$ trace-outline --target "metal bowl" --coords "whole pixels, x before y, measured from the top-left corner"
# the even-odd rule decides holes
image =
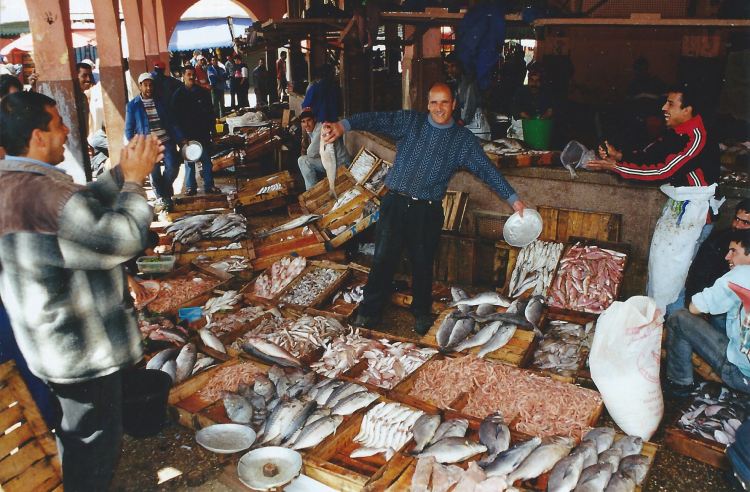
[[[182,147],[181,154],[184,159],[189,162],[195,162],[200,160],[203,150],[202,145],[198,141],[192,140]]]
[[[201,429],[195,436],[197,442],[202,446],[210,451],[217,453],[233,453],[246,450],[255,442],[256,434],[252,429],[246,426],[237,424],[217,424]]]
[[[508,244],[514,247],[523,247],[529,244],[538,238],[542,231],[543,227],[543,223],[542,216],[536,211],[532,209],[524,209],[522,218],[517,211],[505,223],[503,230],[503,237]]]
[[[238,464],[238,473],[240,481],[252,489],[264,491],[281,487],[294,479],[300,473],[302,466],[302,458],[299,452],[287,448],[270,446],[253,450],[243,455]],[[274,466],[276,473],[272,476],[264,475],[264,468],[270,464]]]

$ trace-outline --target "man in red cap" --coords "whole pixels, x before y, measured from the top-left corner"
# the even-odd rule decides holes
[[[154,80],[153,84],[155,95],[166,101],[171,101],[174,91],[182,85],[179,80],[166,74],[166,64],[160,60],[154,61],[154,68],[152,75]]]

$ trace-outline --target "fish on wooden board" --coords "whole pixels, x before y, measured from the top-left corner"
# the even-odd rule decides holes
[[[259,232],[255,234],[255,238],[263,238],[272,235],[276,233],[294,229],[316,221],[323,216],[316,214],[308,214],[296,218],[286,223],[269,230]]]
[[[482,349],[477,353],[477,357],[483,357],[487,354],[491,353],[505,346],[513,337],[516,331],[516,325],[512,324],[503,324],[496,332],[482,347]]]
[[[509,448],[511,438],[509,429],[500,411],[498,411],[484,418],[479,427],[478,434],[480,442],[489,448],[487,449],[488,456],[479,462],[480,465],[487,464],[494,460],[496,456],[505,451]]]
[[[535,437],[531,439],[520,443],[501,453],[490,463],[483,468],[488,477],[495,476],[506,476],[518,467],[531,453],[535,449],[542,443],[542,438]]]
[[[584,458],[584,454],[572,454],[564,458],[557,462],[550,472],[548,480],[548,492],[571,492],[576,486],[583,468]]]
[[[511,484],[517,480],[528,480],[537,477],[553,468],[556,463],[568,454],[575,444],[575,439],[561,436],[544,437],[539,447],[535,448],[527,458],[514,470],[508,474],[507,481]]]

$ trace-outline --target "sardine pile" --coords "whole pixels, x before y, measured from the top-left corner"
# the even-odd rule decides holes
[[[242,247],[241,243],[237,242],[232,242],[224,246],[219,247],[215,246],[204,247],[198,246],[194,246],[189,249],[188,252],[209,251],[241,249]]]
[[[348,170],[354,178],[356,182],[361,182],[371,170],[375,163],[376,159],[374,156],[367,152],[362,152],[350,165]]]
[[[360,335],[358,328],[357,330],[352,330],[347,334],[342,334],[332,340],[331,342],[324,345],[326,350],[319,361],[310,364],[311,368],[318,373],[330,378],[336,377],[356,364],[361,359],[362,355],[369,347],[373,345],[374,341]]]
[[[246,219],[241,215],[232,213],[228,214],[208,214],[202,213],[183,216],[174,220],[171,226],[166,229],[166,234],[175,233],[174,242],[179,242],[185,244],[192,244],[204,239],[217,239],[222,238],[233,239],[244,237],[246,233]]]
[[[352,451],[350,458],[357,458],[383,454],[386,461],[390,460],[395,454],[400,449],[412,438],[412,428],[417,419],[425,413],[420,410],[416,410],[396,402],[387,403],[381,402],[370,410],[363,418],[359,432],[353,441],[360,444],[360,447]]]
[[[341,276],[345,272],[342,270],[337,270],[329,268],[313,268],[292,285],[293,286],[281,296],[280,301],[295,304],[301,306],[310,306],[324,290]]]
[[[200,274],[194,275],[189,273],[189,275],[164,281],[161,281],[161,288],[156,298],[147,307],[149,311],[161,313],[180,305],[193,298],[209,290],[221,282],[211,277]]]
[[[244,301],[244,296],[236,291],[230,291],[232,290],[224,292],[220,297],[212,297],[208,299],[202,308],[203,313],[206,317],[207,323],[211,323],[212,315],[220,311],[229,309]]]
[[[287,350],[296,357],[300,358],[321,347],[333,337],[343,334],[345,329],[338,321],[330,317],[316,316],[304,316],[296,320],[287,318],[265,319],[252,331],[251,335],[262,338]],[[246,342],[244,338],[240,338],[233,343],[233,347],[239,350]]]
[[[385,181],[390,168],[385,162],[381,162],[381,163],[377,171],[372,174],[369,179],[364,185],[364,187],[377,194],[384,185]]]
[[[387,389],[391,389],[402,380],[412,373],[438,351],[430,348],[419,348],[416,344],[408,342],[392,342],[386,339],[380,339],[379,343],[371,345],[361,356],[368,361],[368,366],[358,378],[360,381]]]
[[[257,278],[254,284],[253,293],[256,296],[270,299],[281,291],[303,271],[306,265],[306,259],[303,257],[290,258],[292,257],[286,257],[276,261],[273,265]]]
[[[232,255],[215,260],[205,255],[196,256],[196,261],[207,262],[210,267],[224,273],[231,273],[246,270],[253,267],[252,266],[247,258],[241,255]]]
[[[560,320],[552,320],[548,331],[534,353],[534,359],[532,364],[535,368],[567,376],[573,376],[580,366],[582,350],[588,344],[589,348],[591,343],[587,339],[594,322],[589,323],[585,326],[578,324]]]
[[[338,291],[334,296],[331,302],[334,303],[340,296],[347,304],[356,304],[360,302],[363,298],[364,283],[359,285],[346,287],[346,288]]]
[[[698,434],[708,439],[727,445],[735,442],[735,433],[750,411],[750,396],[740,396],[714,382],[707,382],[702,384],[695,399],[677,423],[678,427],[692,433]]]
[[[579,311],[594,313],[599,313],[606,309],[615,300],[619,284],[622,280],[626,254],[600,248],[596,246],[582,246],[577,242],[565,255],[561,261],[557,274],[549,294],[549,305]]]
[[[269,193],[283,189],[282,188],[282,184],[280,183],[276,183],[274,184],[265,186],[260,189],[256,194],[256,195],[260,195]]]
[[[146,369],[161,370],[169,374],[173,381],[174,385],[181,383],[190,377],[205,369],[214,365],[216,361],[212,358],[198,353],[194,344],[191,343],[184,345],[181,349],[171,348],[163,350],[152,357],[146,365]]]
[[[353,200],[362,193],[356,188],[351,188],[341,195],[336,201],[332,207],[327,213],[330,213],[345,205]]]
[[[536,240],[520,250],[509,283],[509,295],[514,298],[533,288],[532,295],[543,295],[551,283],[558,262],[564,246],[562,243],[550,242]]]

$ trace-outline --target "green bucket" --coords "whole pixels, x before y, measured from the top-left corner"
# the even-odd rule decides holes
[[[551,119],[544,120],[538,119],[522,119],[522,124],[524,139],[524,141],[530,145],[533,150],[549,150],[550,141],[553,125],[553,120]]]

